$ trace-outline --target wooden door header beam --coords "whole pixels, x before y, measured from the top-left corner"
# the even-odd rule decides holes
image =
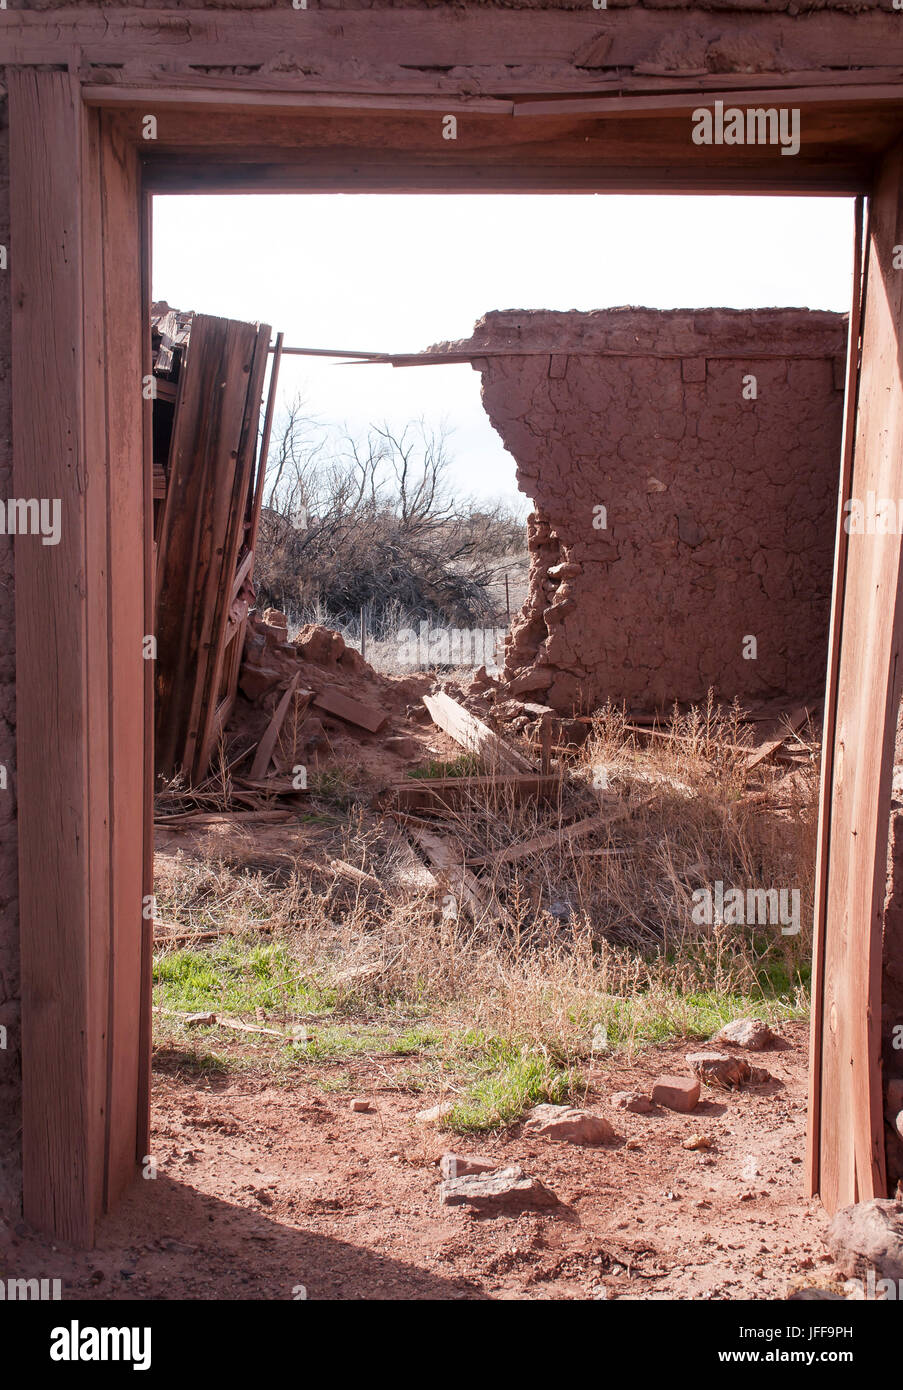
[[[72,7],[47,11],[3,10],[0,30],[5,64],[71,64],[75,56],[86,65],[170,63],[251,67],[259,65],[268,73],[290,75],[296,85],[326,63],[337,82],[367,81],[367,70],[408,69],[408,81],[420,79],[428,90],[444,79],[453,91],[462,68],[480,71],[492,84],[521,90],[547,82],[555,68],[568,68],[590,87],[593,74],[612,69],[651,76],[672,75],[664,56],[674,39],[674,12],[636,7],[607,10],[528,10],[482,8],[428,10],[413,8],[225,10],[112,8],[101,10]],[[778,12],[682,11],[681,25],[692,19],[704,76],[718,68],[737,72],[743,52],[756,51],[759,64],[773,58],[773,72],[887,67],[888,56],[900,51],[900,15],[879,5],[856,13],[822,9],[792,16]],[[336,65],[350,63],[344,80]],[[532,76],[517,69],[536,66]]]

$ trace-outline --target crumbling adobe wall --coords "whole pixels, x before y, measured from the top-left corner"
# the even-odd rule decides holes
[[[0,537],[0,768],[5,768],[5,779],[0,773],[0,1027],[6,1028],[6,1047],[0,1050],[0,1211],[17,1207],[19,1194],[18,1132],[20,1125],[19,968],[17,896],[17,848],[15,794],[15,677],[13,547],[11,539],[3,533]],[[11,307],[8,271],[0,271],[0,499],[11,497]],[[0,244],[9,247],[9,171],[6,100],[0,103]]]
[[[505,679],[511,694],[536,694],[560,711],[589,710],[610,699],[641,711],[704,698],[711,687],[719,698],[748,700],[820,694],[825,673],[842,418],[846,323],[842,315],[796,309],[669,311],[626,308],[583,313],[505,311],[485,316],[467,343],[447,346],[473,352],[489,417],[517,464],[519,485],[535,504],[528,531],[532,562],[528,599],[507,640]]]

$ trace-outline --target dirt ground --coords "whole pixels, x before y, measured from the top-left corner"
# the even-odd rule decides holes
[[[795,1022],[782,1029],[788,1047],[752,1057],[773,1076],[773,1084],[735,1093],[708,1090],[690,1116],[659,1109],[643,1116],[612,1110],[609,1095],[619,1089],[648,1088],[662,1072],[685,1072],[686,1045],[651,1049],[627,1065],[593,1071],[586,1107],[610,1117],[619,1137],[615,1144],[595,1149],[522,1137],[519,1125],[505,1135],[460,1138],[414,1122],[415,1114],[436,1099],[406,1090],[395,1078],[403,1062],[371,1057],[350,1066],[355,1090],[323,1090],[329,1068],[315,1067],[290,1087],[254,1070],[222,1081],[186,1076],[176,1058],[158,1054],[153,1097],[153,1144],[158,1176],[137,1182],[117,1212],[103,1223],[94,1252],[77,1253],[37,1241],[20,1225],[9,1233],[17,1275],[62,1278],[64,1299],[514,1299],[780,1299],[802,1283],[824,1284],[832,1272],[820,1238],[828,1219],[803,1188],[807,1028]],[[438,1159],[447,1151],[491,1157],[500,1167],[515,1161],[553,1190],[563,1206],[534,1214],[479,1216],[438,1203]],[[682,1141],[701,1132],[713,1142],[710,1150],[688,1151]],[[352,1112],[351,1097],[370,1100],[371,1112]]]

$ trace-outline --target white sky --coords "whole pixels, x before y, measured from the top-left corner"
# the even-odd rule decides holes
[[[153,296],[179,308],[270,324],[293,346],[403,352],[470,335],[475,321],[491,309],[593,309],[629,304],[659,308],[800,306],[846,311],[851,298],[852,202],[844,199],[802,198],[567,195],[242,195],[155,198]],[[453,484],[461,493],[487,497],[515,495],[514,465],[485,416],[479,396],[480,377],[468,364],[405,369],[286,357],[280,371],[280,403],[301,392],[308,412],[328,426],[363,436],[370,422],[401,427],[411,419],[452,426]]]

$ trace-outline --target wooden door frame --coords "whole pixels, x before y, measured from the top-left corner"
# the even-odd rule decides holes
[[[389,99],[369,98],[366,151],[348,154],[347,122],[362,116],[352,95],[325,99],[346,139],[342,150],[309,150],[291,136],[308,119],[323,122],[323,103],[289,92],[264,96],[227,90],[193,103],[178,86],[142,92],[82,86],[75,72],[34,67],[9,68],[13,317],[13,449],[15,494],[62,498],[64,537],[55,549],[20,539],[16,548],[17,691],[25,1218],[33,1227],[90,1246],[97,1221],[131,1179],[148,1143],[151,923],[143,908],[151,890],[152,687],[142,639],[151,632],[151,472],[142,378],[149,373],[149,191],[196,190],[566,191],[575,189],[652,191],[869,192],[875,161],[807,166],[798,179],[781,159],[750,182],[738,163],[634,170],[562,166],[537,154],[534,134],[556,120],[541,116],[514,160],[493,163],[491,128],[443,166],[442,149],[424,155],[423,133],[452,99],[415,103],[414,145],[386,161],[375,156],[374,124],[396,132],[404,125]],[[893,742],[893,712],[883,708],[873,735],[885,784]],[[880,836],[859,849],[878,885],[887,848]],[[149,106],[158,114],[162,138],[151,147],[143,136]],[[712,87],[682,97],[679,110],[713,100]],[[881,92],[903,119],[903,85]],[[508,111],[474,110],[473,122],[510,119]],[[650,121],[649,100],[618,119]],[[862,94],[849,96],[852,123],[862,114]],[[893,648],[903,635],[903,615],[894,610]],[[874,1112],[879,1076],[870,1076],[867,1103]],[[830,785],[821,805],[824,824],[830,811]]]

